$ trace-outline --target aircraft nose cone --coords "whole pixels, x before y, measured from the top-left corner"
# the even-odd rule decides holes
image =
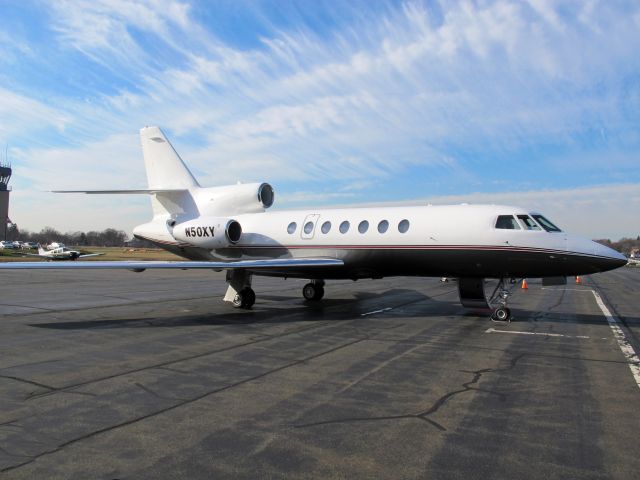
[[[612,270],[620,267],[626,265],[628,261],[626,257],[620,253],[613,249],[600,244],[596,242],[592,242],[595,255],[602,257],[603,272],[605,270]]]

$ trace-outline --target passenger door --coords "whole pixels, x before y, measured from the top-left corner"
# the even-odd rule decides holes
[[[315,232],[317,222],[320,216],[319,214],[310,214],[306,216],[301,229],[301,238],[308,240],[313,239]]]

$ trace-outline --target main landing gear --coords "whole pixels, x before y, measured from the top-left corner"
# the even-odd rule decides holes
[[[236,293],[232,301],[233,306],[236,308],[250,309],[254,304],[256,299],[256,295],[253,289],[249,287],[244,287],[241,291]]]
[[[254,291],[251,287],[252,275],[244,270],[228,270],[226,280],[228,284],[228,288],[223,301],[229,302],[236,308],[251,309],[256,300],[256,295]],[[306,301],[318,301],[322,299],[325,293],[324,288],[325,283],[324,280],[313,280],[304,286],[302,292],[303,296]]]
[[[324,286],[325,284],[323,280],[314,280],[304,286],[302,290],[303,296],[307,301],[318,301],[322,299],[324,295]]]
[[[223,301],[230,302],[236,308],[249,309],[255,304],[256,296],[254,291],[251,287],[252,274],[243,270],[228,270],[226,280],[229,285]]]

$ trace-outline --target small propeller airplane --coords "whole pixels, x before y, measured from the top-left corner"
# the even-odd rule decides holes
[[[56,193],[113,194],[141,194],[150,196],[154,218],[134,228],[134,236],[151,242],[188,260],[150,262],[134,261],[16,262],[0,264],[0,268],[55,268],[128,269],[139,272],[149,269],[199,269],[226,270],[228,287],[224,300],[239,308],[252,308],[257,296],[251,286],[253,275],[310,279],[301,292],[307,301],[318,301],[323,297],[325,280],[379,278],[390,276],[457,277],[459,298],[464,307],[490,310],[493,319],[510,320],[511,313],[507,305],[508,281],[517,278],[561,278],[607,271],[625,265],[627,259],[616,251],[587,239],[564,232],[539,212],[516,207],[493,205],[400,206],[367,208],[316,208],[297,210],[266,211],[274,204],[274,189],[266,182],[202,188],[158,127],[144,127],[140,131],[148,188],[136,190],[75,190]],[[489,278],[500,280],[489,299],[485,292],[485,280]]]
[[[104,253],[99,253],[83,254],[78,251],[70,249],[63,245],[56,246],[52,248],[45,250],[42,246],[38,245],[38,254],[25,253],[24,255],[41,257],[50,260],[76,260],[79,258],[84,258],[102,255]]]

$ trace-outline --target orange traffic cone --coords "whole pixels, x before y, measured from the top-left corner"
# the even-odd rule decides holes
[[[576,284],[582,284],[582,280],[580,276],[576,276]]]
[[[521,288],[526,290],[527,288],[528,290],[528,287],[526,279],[523,279],[522,283],[522,287]]]

